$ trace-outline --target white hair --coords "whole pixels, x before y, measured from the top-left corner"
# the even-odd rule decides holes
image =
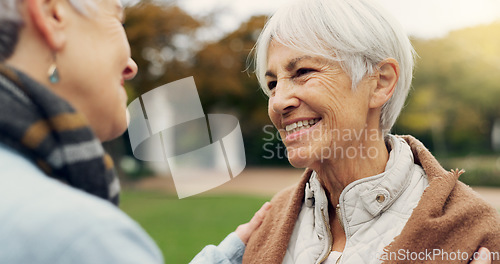
[[[374,74],[378,63],[387,58],[394,58],[400,65],[400,76],[393,95],[382,107],[382,111],[380,119],[380,127],[385,134],[389,133],[397,118],[405,102],[412,80],[415,52],[405,32],[397,21],[386,11],[378,5],[375,0],[300,0],[288,4],[280,8],[269,20],[260,35],[255,48],[255,58],[256,74],[261,87],[268,96],[269,92],[265,78],[267,63],[268,50],[271,40],[295,49],[332,60],[339,61],[344,71],[350,76],[353,90],[367,74]]]
[[[11,56],[17,43],[19,32],[23,24],[18,5],[24,0],[0,0],[0,63]],[[96,8],[95,4],[97,0],[67,0],[80,14],[87,16],[89,15],[88,10]]]

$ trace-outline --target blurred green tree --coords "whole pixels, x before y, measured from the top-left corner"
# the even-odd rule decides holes
[[[149,0],[143,0],[138,4],[126,9],[126,19],[124,24],[131,48],[132,57],[136,62],[139,68],[139,72],[135,78],[130,82],[134,89],[129,89],[129,98],[134,99],[139,95],[144,93],[161,85],[192,75],[192,59],[201,44],[197,39],[196,34],[197,30],[204,26],[203,22],[192,17],[172,2],[160,2]]]
[[[431,138],[434,149],[441,154],[466,153],[471,151],[482,152],[491,150],[490,134],[494,121],[500,117],[500,63],[500,33],[500,22],[494,24],[465,29],[453,32],[444,38],[432,40],[413,40],[414,45],[419,56],[417,63],[413,84],[413,89],[410,95],[407,106],[403,111],[397,125],[399,130],[416,134],[426,138]]]

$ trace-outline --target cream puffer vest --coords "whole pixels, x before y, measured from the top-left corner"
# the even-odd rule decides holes
[[[347,240],[339,263],[353,263],[357,264],[370,263],[381,263],[378,257],[382,255],[384,247],[390,244],[395,237],[400,233],[414,209],[417,205],[423,192],[428,185],[428,180],[422,168],[414,162],[412,151],[407,143],[402,139],[389,134],[387,141],[391,147],[390,155],[384,173],[355,181],[348,185],[340,195],[339,204],[340,213]],[[305,197],[288,246],[283,262],[285,264],[320,264],[328,257],[332,244],[332,238],[329,225],[328,202],[325,193],[318,180],[317,176],[314,172],[305,188]]]

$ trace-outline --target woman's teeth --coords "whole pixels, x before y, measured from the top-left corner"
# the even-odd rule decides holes
[[[293,133],[303,129],[307,129],[314,125],[315,124],[321,119],[317,118],[316,119],[306,120],[296,122],[286,126],[286,132]]]

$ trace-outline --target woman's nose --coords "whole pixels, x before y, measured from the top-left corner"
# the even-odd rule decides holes
[[[127,64],[126,68],[123,71],[123,76],[124,80],[129,80],[133,79],[136,75],[138,71],[138,67],[134,60],[131,58],[129,58]]]
[[[285,114],[291,111],[296,108],[300,105],[300,101],[297,97],[292,86],[278,85],[275,87],[274,96],[273,94],[270,101],[273,111],[280,114]]]

